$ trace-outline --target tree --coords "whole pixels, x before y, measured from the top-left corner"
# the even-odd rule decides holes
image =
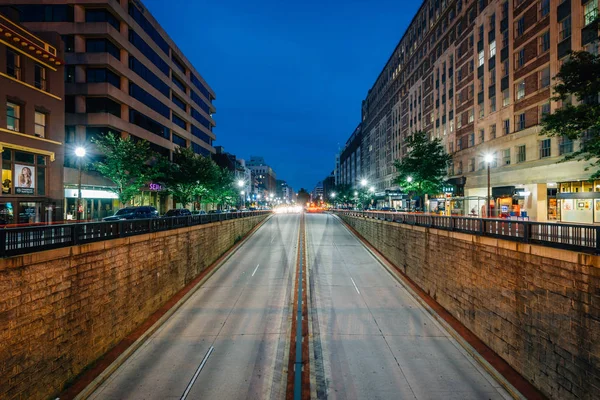
[[[542,129],[541,135],[558,136],[572,140],[581,140],[581,145],[578,150],[566,155],[560,162],[573,160],[590,162],[584,170],[596,169],[589,179],[596,179],[600,178],[600,152],[600,106],[599,102],[600,84],[600,56],[583,51],[571,53],[570,57],[563,64],[555,78],[558,83],[554,87],[554,101],[563,101],[563,106],[551,114],[546,115],[541,122]],[[576,105],[570,104],[573,96],[577,101]]]
[[[175,150],[173,157],[173,161],[164,166],[162,179],[166,186],[168,192],[178,199],[184,206],[190,203],[199,196],[205,195],[208,187],[214,184],[217,179],[218,168],[210,158],[195,154],[191,148],[184,148],[180,147]]]
[[[227,170],[227,169],[216,167],[216,176],[212,183],[206,187],[206,193],[205,200],[207,203],[219,205],[234,205],[238,200],[239,196],[238,192],[234,189],[234,174]]]
[[[345,204],[354,203],[354,191],[351,186],[352,185],[346,184],[340,184],[335,186],[332,192],[336,193],[335,199],[330,199],[330,201],[337,203],[341,203]]]
[[[92,139],[99,151],[103,156],[102,161],[95,162],[93,166],[102,176],[112,181],[116,187],[109,189],[117,194],[119,200],[122,206],[126,204],[149,182],[157,176],[157,170],[154,165],[157,161],[156,156],[151,152],[148,141],[140,141],[134,142],[129,136],[124,139],[110,132],[108,134]]]
[[[301,188],[298,192],[297,197],[297,202],[298,204],[303,206],[307,204],[310,200],[310,195],[305,188]]]
[[[440,139],[436,139],[430,140],[425,132],[421,131],[417,131],[406,139],[406,143],[409,149],[408,154],[400,160],[396,160],[395,164],[398,174],[396,182],[404,191],[410,194],[413,193],[420,197],[426,194],[435,194],[440,192],[446,175],[448,165],[451,160],[451,156],[446,153]]]

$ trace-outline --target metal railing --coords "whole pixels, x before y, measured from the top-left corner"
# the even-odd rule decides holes
[[[503,239],[591,253],[600,254],[600,226],[527,221],[523,220],[495,219],[405,213],[333,210],[334,214],[383,220],[397,223],[427,227],[444,230],[460,232]]]
[[[252,211],[229,213],[196,215],[181,217],[167,217],[147,219],[127,220],[48,225],[0,229],[0,257],[5,257],[70,246],[143,234],[205,224],[233,219],[253,217],[270,213],[270,211]]]

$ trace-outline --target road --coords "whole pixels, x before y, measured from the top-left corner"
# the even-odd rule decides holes
[[[310,296],[308,304],[311,324],[311,389],[315,397],[323,399],[501,399],[510,397],[411,296],[377,261],[354,235],[349,232],[335,217],[325,214],[310,214],[306,217],[306,242]],[[300,215],[275,215],[251,236],[179,310],[161,327],[92,395],[92,399],[284,399],[296,259],[300,219]]]

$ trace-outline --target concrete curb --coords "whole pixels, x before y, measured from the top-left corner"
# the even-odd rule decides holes
[[[449,324],[433,309],[406,283],[402,277],[398,275],[397,271],[389,266],[387,260],[382,260],[381,256],[366,245],[365,244],[366,240],[362,236],[358,236],[361,243],[367,250],[385,269],[427,312],[446,330],[467,353],[489,373],[491,377],[497,381],[514,399],[523,400],[527,398],[521,394],[515,387],[486,360]],[[348,227],[345,221],[335,214],[331,214],[341,222],[345,229],[347,229],[351,234],[356,235]]]
[[[225,256],[211,270],[174,305],[167,311],[130,346],[101,373],[82,391],[75,397],[75,400],[85,400],[103,383],[130,357],[140,348],[149,337],[153,334],[209,279],[226,262],[242,247],[244,243],[258,231],[272,216],[271,214],[256,226],[251,231],[244,239],[237,243],[235,243]]]

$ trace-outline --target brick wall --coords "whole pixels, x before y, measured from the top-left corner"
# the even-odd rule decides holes
[[[58,393],[65,385],[137,327],[164,303],[215,261],[239,239],[267,216],[259,216],[137,236],[42,252],[0,260],[0,399],[46,399]]]
[[[548,397],[554,399],[597,399],[600,392],[600,258],[575,252],[502,240],[355,217],[342,218],[424,290]]]

